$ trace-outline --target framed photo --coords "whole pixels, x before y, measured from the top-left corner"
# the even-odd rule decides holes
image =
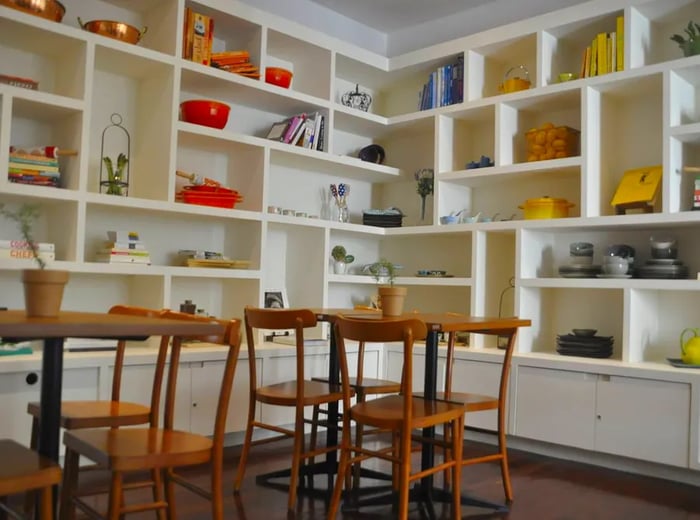
[[[266,289],[264,293],[264,308],[282,308],[284,309],[289,308],[289,303],[285,289]]]
[[[276,123],[272,125],[268,133],[267,138],[268,139],[279,141],[283,141],[284,134],[289,124],[288,120]]]

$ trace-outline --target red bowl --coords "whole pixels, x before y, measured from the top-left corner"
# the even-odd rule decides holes
[[[293,73],[287,69],[276,67],[267,67],[265,73],[265,79],[266,83],[267,83],[279,86],[283,88],[289,88],[292,79]]]
[[[181,118],[183,121],[215,128],[222,129],[226,126],[230,111],[230,107],[226,104],[210,100],[191,100],[180,103]]]

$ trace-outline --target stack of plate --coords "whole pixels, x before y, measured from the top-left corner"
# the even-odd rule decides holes
[[[688,266],[684,265],[682,261],[674,258],[668,259],[662,259],[650,258],[646,263],[635,270],[636,276],[640,278],[669,279],[688,279]]]
[[[562,355],[587,357],[594,358],[608,358],[612,355],[614,338],[610,337],[590,335],[574,334],[557,335],[557,352]]]
[[[562,277],[569,278],[594,278],[601,273],[601,265],[586,265],[566,264],[559,267],[559,273]]]

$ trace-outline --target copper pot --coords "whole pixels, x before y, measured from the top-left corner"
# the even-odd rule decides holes
[[[4,6],[53,21],[57,22],[61,22],[66,10],[65,6],[57,0],[0,0],[0,5]]]
[[[79,16],[78,21],[82,29],[111,38],[133,44],[137,44],[147,30],[146,26],[141,32],[135,27],[125,23],[106,20],[94,20],[83,23]]]

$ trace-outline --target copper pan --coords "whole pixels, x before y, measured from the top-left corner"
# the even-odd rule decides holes
[[[52,21],[61,22],[66,10],[64,5],[57,0],[0,0],[0,5],[4,6],[47,19]]]
[[[147,30],[146,26],[141,32],[135,27],[125,23],[106,20],[94,20],[83,23],[79,16],[78,21],[82,29],[111,38],[133,44],[137,44]]]

